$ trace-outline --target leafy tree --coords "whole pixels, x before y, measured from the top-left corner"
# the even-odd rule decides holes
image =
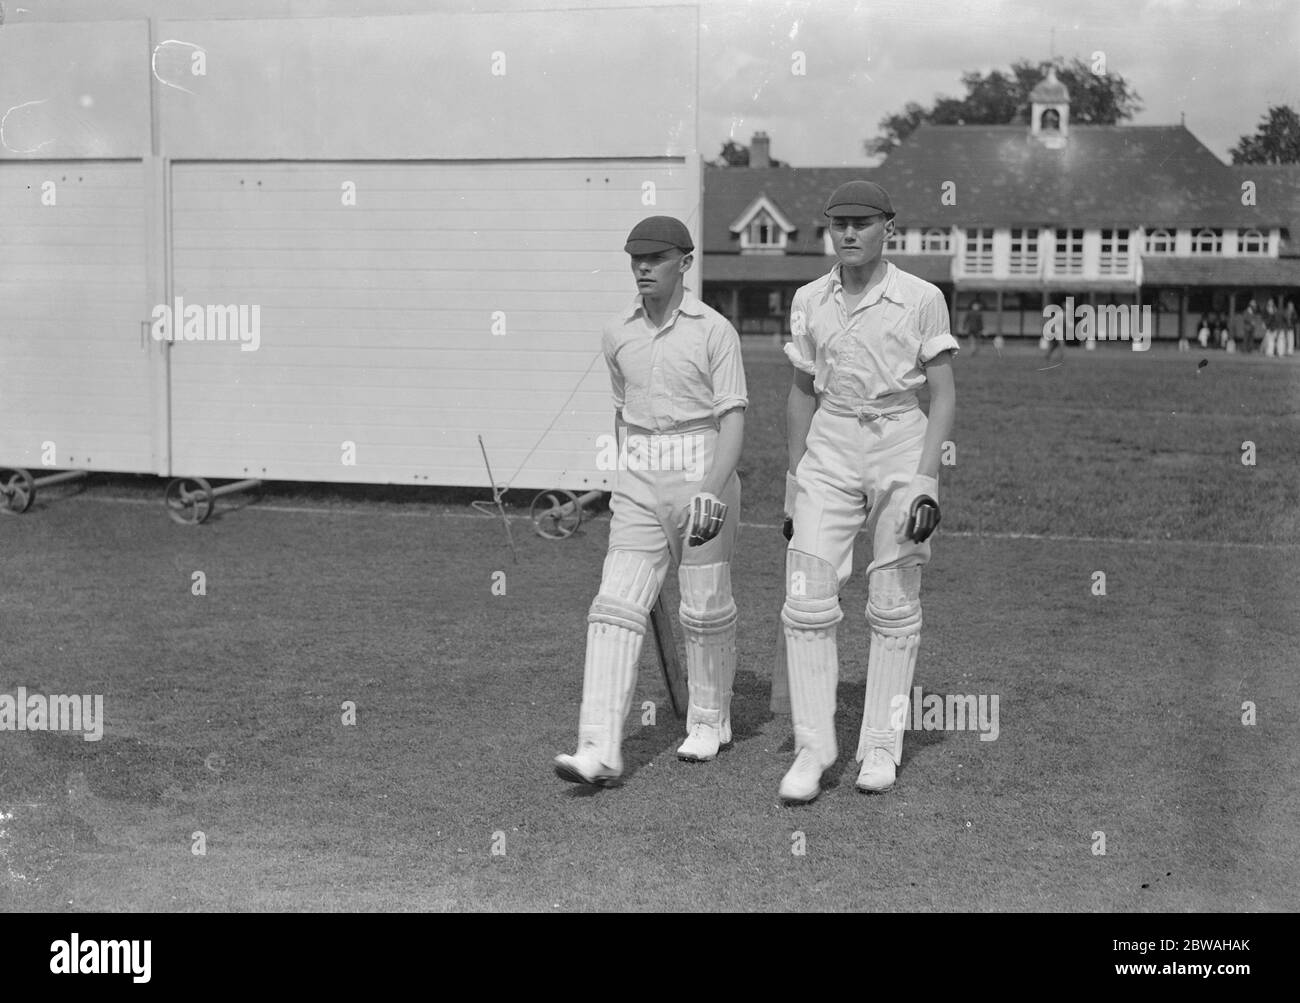
[[[723,145],[718,158],[711,162],[711,166],[724,167],[748,167],[750,162],[750,153],[749,148],[728,139]],[[789,165],[775,158],[769,158],[771,167],[785,167]]]
[[[1285,164],[1300,163],[1300,115],[1289,106],[1273,106],[1261,120],[1255,135],[1241,137],[1237,145],[1230,150],[1233,164]]]
[[[749,152],[748,148],[731,140],[727,140],[723,145],[718,158],[713,162],[713,166],[726,167],[746,167],[749,163]]]
[[[865,151],[871,155],[888,154],[922,124],[1008,124],[1028,121],[1031,91],[1045,78],[1050,67],[1056,65],[1058,78],[1070,92],[1070,122],[1081,124],[1113,124],[1130,119],[1141,109],[1140,97],[1118,73],[1094,74],[1091,64],[1076,58],[1069,63],[1017,61],[1007,70],[963,72],[961,79],[967,95],[958,98],[940,95],[930,109],[910,101],[901,112],[886,116],[879,123],[880,134],[864,142]]]

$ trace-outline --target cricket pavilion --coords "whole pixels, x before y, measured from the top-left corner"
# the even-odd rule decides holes
[[[986,333],[1040,338],[1048,306],[1150,306],[1154,339],[1192,337],[1202,312],[1241,312],[1253,298],[1262,310],[1269,297],[1300,300],[1300,176],[1294,168],[1227,166],[1185,126],[1072,126],[1069,95],[1053,69],[1031,94],[1030,122],[1024,124],[920,126],[879,167],[819,168],[772,167],[769,136],[754,134],[748,167],[707,167],[704,173],[703,298],[745,334],[788,335],[788,313],[794,290],[829,270],[835,262],[823,209],[827,195],[843,181],[866,177],[889,190],[899,215],[885,255],[898,267],[936,284],[945,294],[957,332],[973,302],[980,301]]]

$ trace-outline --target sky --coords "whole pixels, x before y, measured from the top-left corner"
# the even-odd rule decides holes
[[[929,106],[938,95],[963,96],[962,71],[1004,68],[1021,59],[1047,59],[1055,29],[1055,53],[1092,62],[1094,52],[1104,53],[1107,70],[1122,75],[1144,104],[1131,125],[1172,125],[1185,113],[1187,127],[1223,161],[1242,135],[1253,133],[1270,105],[1288,104],[1300,111],[1300,0],[868,0],[702,0],[700,7],[700,90],[699,149],[706,158],[715,159],[727,138],[748,145],[755,130],[769,133],[772,156],[796,166],[869,165],[862,141],[878,133],[879,120],[913,100]],[[794,74],[796,51],[803,52],[806,74]]]
[[[696,5],[699,20],[699,51],[698,150],[712,161],[728,138],[748,145],[755,130],[769,133],[772,155],[797,166],[870,165],[862,141],[877,134],[880,119],[914,101],[928,105],[939,95],[963,96],[962,71],[1004,69],[1020,59],[1042,60],[1055,53],[1092,62],[1094,52],[1104,54],[1107,69],[1125,77],[1144,105],[1131,124],[1174,125],[1183,114],[1191,131],[1223,161],[1242,135],[1253,134],[1270,105],[1288,104],[1300,111],[1300,0],[0,0],[10,21],[163,15],[170,18],[324,16],[498,11],[552,8],[583,10],[594,7]],[[792,73],[799,53],[806,73]],[[627,56],[611,48],[610,59]]]

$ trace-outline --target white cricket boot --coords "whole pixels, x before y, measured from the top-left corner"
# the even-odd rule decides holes
[[[688,737],[677,750],[678,757],[684,761],[707,762],[717,757],[720,747],[731,743],[730,706],[736,663],[736,630],[737,610],[732,596],[729,563],[717,563],[706,565],[682,565],[679,569],[680,603],[679,616],[685,638],[689,697],[686,722]]]
[[[786,641],[786,652],[792,722],[797,753],[794,763],[781,781],[779,796],[788,802],[808,802],[819,796],[821,774],[834,763],[837,753],[834,725],[838,676],[836,625],[843,616],[838,601],[838,575],[828,562],[797,550],[787,551],[786,600],[782,612]]]
[[[662,582],[656,567],[634,552],[612,551],[607,555],[600,591],[590,609],[577,753],[554,757],[555,771],[561,778],[575,783],[606,784],[620,777],[623,771],[621,745],[624,725],[635,689],[638,661],[651,608]]]
[[[864,702],[864,711],[856,759],[863,764],[857,783],[858,789],[869,792],[885,791],[895,782],[897,766],[901,765],[902,743],[908,717],[910,692],[918,654],[922,621],[920,599],[921,565],[877,570],[870,574],[867,617],[872,633]]]

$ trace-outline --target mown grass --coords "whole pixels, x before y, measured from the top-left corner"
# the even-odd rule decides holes
[[[594,517],[568,542],[541,541],[516,522],[519,562],[513,564],[498,522],[469,512],[462,496],[277,485],[260,504],[226,511],[201,529],[176,528],[162,515],[157,483],[99,480],[79,494],[50,492],[28,517],[0,519],[7,568],[0,692],[104,693],[108,725],[102,742],[46,733],[0,733],[0,909],[363,910],[1115,910],[1296,909],[1297,725],[1296,366],[1213,355],[1197,376],[1197,356],[1075,351],[1054,371],[1028,351],[958,360],[957,464],[943,473],[944,523],[924,578],[925,628],[917,681],[927,693],[999,695],[1000,737],[987,743],[971,732],[912,732],[896,791],[868,799],[852,790],[868,640],[861,575],[844,590],[838,762],[831,789],[809,808],[781,808],[775,788],[790,759],[788,723],[767,713],[769,674],[781,593],[784,360],[771,349],[746,347],[752,401],[743,466],[746,527],[733,573],[741,615],[734,746],[709,766],[681,764],[672,754],[681,737],[652,658],[644,659],[628,733],[624,787],[592,792],[556,780],[549,759],[571,748],[576,730],[585,618],[606,545],[607,516]],[[1256,443],[1256,466],[1240,464],[1245,439]],[[207,595],[190,593],[194,571],[206,573]],[[344,702],[356,702],[357,725],[342,724]],[[1093,594],[1097,570],[1106,572],[1106,596]],[[1243,703],[1254,705],[1257,724],[1242,725]],[[506,573],[506,595],[491,592],[497,571]],[[1095,832],[1106,832],[1107,854],[1094,854]],[[1018,532],[1064,539],[1009,539]]]

